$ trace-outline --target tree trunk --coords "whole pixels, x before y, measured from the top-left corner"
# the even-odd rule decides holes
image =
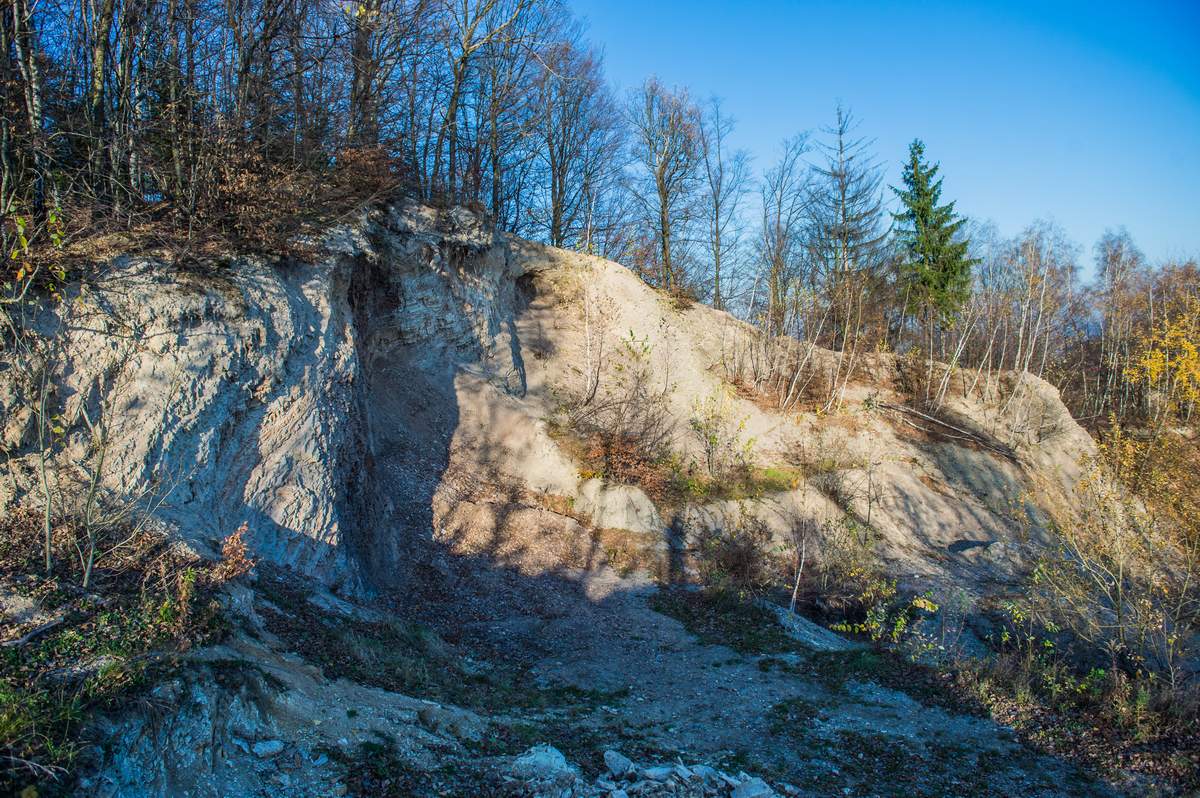
[[[31,28],[31,12],[28,6],[28,0],[12,0],[13,28],[13,41],[18,68],[22,76],[24,99],[30,138],[33,166],[33,193],[31,199],[32,211],[35,218],[39,219],[45,216],[45,180],[48,168],[45,137],[43,122],[42,85],[36,50],[36,41]]]
[[[103,169],[106,135],[106,127],[104,95],[105,72],[110,46],[110,40],[115,12],[115,0],[102,0],[93,23],[89,89],[88,98],[88,118],[90,126],[92,154],[91,159],[93,184],[99,194],[105,193],[102,187],[106,182]]]

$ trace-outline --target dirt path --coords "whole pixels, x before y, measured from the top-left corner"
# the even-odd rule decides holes
[[[883,666],[882,659],[862,649],[845,652],[816,652],[797,646],[794,651],[773,654],[741,653],[724,645],[703,642],[676,619],[652,609],[657,588],[645,575],[622,577],[606,566],[574,575],[575,589],[532,596],[510,585],[510,600],[535,612],[475,626],[492,630],[493,642],[530,665],[541,681],[603,692],[608,696],[592,710],[552,725],[557,735],[575,734],[589,746],[647,750],[760,775],[779,785],[790,784],[804,794],[938,796],[976,795],[1019,796],[1103,795],[1108,792],[1059,760],[1038,755],[1016,741],[1012,733],[985,718],[942,709],[932,702],[875,683],[871,668]],[[536,593],[553,588],[538,582],[525,584]],[[564,740],[547,739],[549,743],[571,748]]]

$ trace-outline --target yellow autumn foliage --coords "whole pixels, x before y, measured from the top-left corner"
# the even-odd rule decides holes
[[[1170,411],[1180,416],[1189,415],[1200,401],[1200,298],[1192,296],[1186,299],[1182,312],[1166,318],[1143,340],[1140,354],[1127,371],[1126,377],[1160,397]]]

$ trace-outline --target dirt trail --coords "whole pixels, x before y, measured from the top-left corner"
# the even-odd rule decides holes
[[[504,656],[526,663],[545,685],[569,685],[606,694],[593,709],[565,719],[548,715],[513,717],[510,722],[546,724],[545,741],[572,753],[571,737],[581,741],[576,757],[587,769],[590,755],[610,746],[635,754],[646,751],[760,775],[779,786],[789,784],[804,795],[1015,796],[1110,795],[1063,761],[1037,754],[1018,742],[1012,732],[983,717],[942,709],[914,688],[910,694],[879,685],[871,670],[886,667],[886,660],[861,647],[841,652],[817,652],[796,644],[791,652],[741,653],[724,645],[704,642],[676,619],[651,608],[659,589],[644,573],[622,576],[606,565],[593,569],[560,573],[553,579],[511,579],[503,593],[491,593],[490,615],[465,626],[469,634],[482,636]],[[778,627],[763,632],[778,638]]]

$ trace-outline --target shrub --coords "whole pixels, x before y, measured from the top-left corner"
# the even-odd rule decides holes
[[[1008,725],[1034,732],[1040,742],[1052,751],[1082,757],[1099,770],[1111,770],[1115,765],[1181,785],[1194,784],[1200,772],[1200,761],[1176,753],[1196,746],[1196,719],[1200,713],[1200,691],[1195,684],[1171,687],[1148,671],[1129,673],[1122,668],[1083,663],[1061,643],[1060,629],[1043,627],[1022,600],[1003,603],[1001,629],[991,640],[996,652],[986,659],[957,661],[954,673],[958,685],[973,692],[997,718]]]
[[[226,239],[239,247],[274,253],[297,252],[296,235],[343,215],[352,213],[374,200],[393,193],[405,181],[396,161],[381,148],[353,148],[340,151],[331,165],[317,170],[304,163],[291,163],[272,158],[260,151],[218,136],[210,144],[211,171],[200,184],[203,189],[196,198],[196,209],[189,222],[206,226],[208,235]]]
[[[249,556],[248,546],[245,540],[245,536],[249,531],[247,522],[243,522],[236,531],[224,539],[221,546],[221,559],[211,572],[210,578],[217,584],[221,584],[245,575],[252,571],[255,563]]]
[[[882,569],[876,553],[876,531],[846,515],[835,521],[827,521],[821,531],[822,544],[816,565],[821,598],[825,610],[836,615],[844,615],[849,608],[859,603],[865,591],[864,586],[882,579]]]
[[[1135,440],[1115,424],[1077,489],[1074,514],[1055,525],[1056,541],[1036,565],[1027,611],[1043,628],[1065,628],[1096,651],[1103,651],[1113,667],[1121,667],[1131,674],[1145,669],[1162,675],[1174,687],[1187,678],[1185,664],[1193,654],[1200,613],[1200,491],[1180,477],[1194,467],[1188,448],[1166,439]]]
[[[653,499],[660,500],[665,496],[672,473],[664,462],[662,454],[647,450],[637,437],[595,431],[588,438],[585,453],[586,460],[596,466],[599,474],[611,481],[639,486]]]
[[[858,594],[853,597],[855,614],[860,616],[862,620],[847,620],[830,625],[836,631],[864,635],[877,644],[885,643],[905,647],[915,659],[936,649],[936,643],[914,624],[924,614],[933,614],[939,612],[939,606],[933,600],[932,592],[910,597],[900,596],[896,581],[875,575],[867,578],[859,585]]]
[[[721,388],[695,403],[690,424],[691,429],[700,444],[706,472],[711,479],[725,479],[735,472],[744,472],[749,469],[750,455],[754,443],[753,439],[743,440],[746,418],[737,416],[733,410],[731,392],[726,388]]]
[[[674,426],[667,404],[671,388],[669,373],[660,380],[655,377],[652,348],[646,339],[639,339],[631,332],[620,343],[612,362],[608,363],[597,387],[585,388],[589,395],[568,397],[564,414],[565,426],[582,445],[580,449],[589,469],[611,480],[641,486],[652,498],[663,498],[672,471],[667,463]]]
[[[866,521],[868,526],[873,506],[879,498],[879,488],[874,479],[874,470],[878,463],[847,450],[844,436],[828,435],[822,432],[796,441],[788,450],[788,460],[814,488],[824,494],[847,514],[855,515],[857,502],[866,502]]]
[[[703,528],[696,536],[695,552],[699,573],[704,584],[723,590],[743,591],[759,589],[773,581],[779,570],[771,552],[772,533],[766,522],[759,517],[743,510],[718,528]]]

